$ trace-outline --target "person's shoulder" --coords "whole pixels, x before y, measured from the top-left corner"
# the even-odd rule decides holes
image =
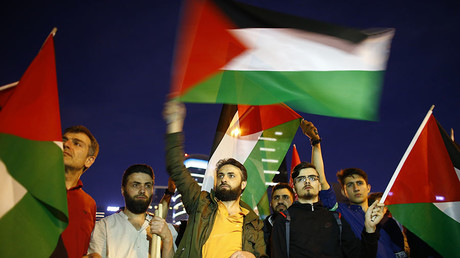
[[[96,203],[94,199],[93,200],[92,196],[87,193],[81,188],[79,189],[81,198],[82,198],[86,201],[85,202],[96,205]]]

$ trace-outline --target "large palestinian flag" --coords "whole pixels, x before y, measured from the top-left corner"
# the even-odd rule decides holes
[[[282,162],[297,130],[302,117],[284,104],[275,104],[273,105],[259,106],[237,105],[224,105],[221,115],[211,155],[205,175],[202,187],[203,190],[209,191],[214,185],[215,166],[218,161],[223,158],[233,158],[244,164],[248,173],[248,183],[243,195],[242,200],[249,204],[251,207],[255,208],[266,191],[268,183],[271,182]]]
[[[59,236],[68,224],[67,205],[62,148],[62,141],[57,86],[53,37],[49,36],[39,53],[21,78],[17,86],[8,90],[4,95],[0,112],[0,257],[49,257],[57,244]]]
[[[460,238],[460,150],[436,120],[430,111],[420,127],[397,168],[382,198],[395,218],[411,231],[427,243],[439,253],[445,257],[457,257],[460,250],[458,243]]]
[[[284,102],[293,109],[303,112],[331,116],[370,120],[377,119],[380,93],[391,41],[394,30],[379,30],[371,33],[292,16],[228,0],[188,0],[186,4],[176,49],[172,81],[172,96],[177,97],[184,102],[264,105]]]

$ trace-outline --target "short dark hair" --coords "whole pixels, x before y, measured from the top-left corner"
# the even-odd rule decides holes
[[[122,179],[122,186],[125,187],[127,183],[128,179],[129,176],[134,173],[144,173],[150,175],[152,178],[153,183],[155,178],[153,170],[149,165],[143,164],[134,164],[127,168],[124,173]]]
[[[232,165],[240,169],[242,173],[242,181],[247,181],[247,171],[243,164],[238,161],[237,160],[232,158],[227,158],[229,159],[222,159],[217,162],[216,167],[216,173],[225,165]]]
[[[357,168],[346,168],[348,169],[343,169],[339,171],[338,171],[336,175],[338,180],[341,185],[342,189],[344,186],[344,182],[345,178],[354,175],[358,175],[362,177],[365,181],[367,185],[368,183],[368,177],[366,173],[361,169]]]
[[[93,156],[96,158],[98,154],[99,150],[99,145],[96,139],[90,131],[89,129],[82,125],[75,125],[77,126],[72,126],[67,128],[64,130],[64,134],[69,133],[83,133],[88,136],[88,137],[90,140],[90,144],[88,154],[88,156]]]
[[[272,192],[272,197],[270,198],[274,198],[273,197],[274,192],[281,189],[285,189],[289,190],[290,193],[292,198],[293,198],[294,201],[295,197],[295,194],[292,188],[289,184],[285,183],[281,183],[283,182],[277,184],[273,187]]]
[[[295,167],[291,175],[291,176],[293,180],[299,175],[300,171],[300,170],[308,168],[312,168],[316,170],[316,168],[312,163],[306,162],[302,162],[295,166]]]
[[[382,198],[383,194],[382,192],[375,192],[368,195],[368,202],[369,206],[375,202],[378,198]]]

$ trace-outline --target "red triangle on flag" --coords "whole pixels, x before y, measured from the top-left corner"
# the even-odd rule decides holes
[[[185,2],[186,5],[184,17],[177,44],[176,60],[174,69],[175,73],[173,77],[171,97],[175,97],[182,94],[195,85],[211,75],[216,73],[231,60],[245,51],[248,48],[229,32],[228,29],[237,28],[233,24],[212,1],[206,0],[190,0]]]
[[[238,105],[239,124],[241,132],[241,135],[248,135],[265,130],[290,121],[301,118],[302,117],[286,105],[282,103],[278,104],[257,106],[251,105]]]
[[[6,103],[0,111],[0,133],[5,133],[32,140],[49,141],[62,141],[56,73],[53,36],[49,36],[42,48],[25,72]]]
[[[289,186],[290,184],[291,188],[294,188],[294,185],[292,177],[292,173],[295,167],[296,166],[301,163],[301,161],[298,152],[296,148],[296,146],[294,143],[292,153],[291,165],[290,174],[291,176],[289,178]]]
[[[419,203],[446,202],[460,201],[460,186],[458,178],[451,159],[444,143],[441,133],[434,116],[430,115],[429,119],[420,134],[403,164],[397,177],[388,193],[385,203],[390,204]]]

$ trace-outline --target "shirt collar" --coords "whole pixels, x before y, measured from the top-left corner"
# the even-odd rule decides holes
[[[69,189],[68,191],[77,190],[83,187],[83,184],[81,180],[79,179],[76,186]]]

